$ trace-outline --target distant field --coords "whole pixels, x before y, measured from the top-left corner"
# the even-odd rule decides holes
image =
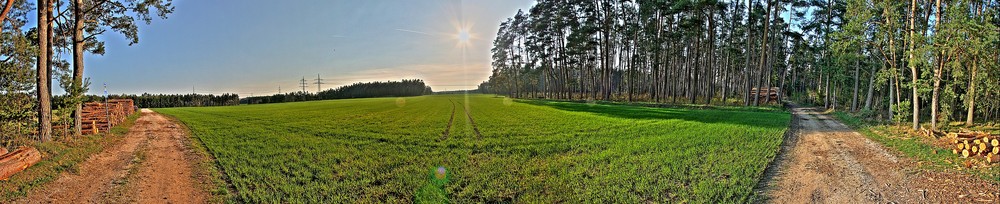
[[[251,203],[344,202],[396,202],[449,200],[453,202],[503,202],[636,203],[648,201],[686,201],[745,202],[753,196],[752,190],[767,164],[776,154],[790,116],[784,112],[753,112],[730,110],[696,110],[534,101],[521,102],[487,95],[436,95],[416,97],[337,100],[227,107],[156,109],[184,122],[216,158],[236,190],[235,199]],[[454,122],[446,139],[443,135],[452,115],[454,101]],[[436,167],[444,167],[448,176],[441,178],[435,177]],[[467,107],[475,124],[475,130],[464,112]]]

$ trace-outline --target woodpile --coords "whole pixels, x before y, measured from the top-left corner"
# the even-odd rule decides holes
[[[11,176],[37,163],[41,160],[41,156],[40,152],[36,149],[32,147],[22,147],[14,151],[4,154],[0,158],[0,180],[7,180]]]
[[[967,133],[949,133],[947,134],[954,145],[952,152],[961,156],[964,158],[977,157],[981,157],[988,163],[995,163],[1000,162],[1000,136],[979,132],[971,132]]]
[[[127,120],[127,117],[135,112],[134,102],[130,99],[111,99],[106,102],[95,102],[85,103],[83,106],[81,115],[82,129],[83,134],[96,134],[109,131],[114,126]]]
[[[777,101],[780,94],[780,88],[776,87],[772,87],[760,89],[756,87],[755,87],[750,90],[749,96],[754,97],[758,97],[760,101],[764,101],[768,99],[766,98],[770,98],[769,100],[773,102]]]

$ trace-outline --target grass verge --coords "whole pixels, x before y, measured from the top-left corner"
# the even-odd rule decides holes
[[[42,153],[42,161],[25,170],[14,175],[6,181],[0,181],[0,201],[11,201],[24,196],[29,192],[49,182],[56,180],[62,172],[74,172],[78,171],[78,164],[90,157],[92,154],[100,152],[109,146],[117,143],[123,139],[125,135],[141,114],[137,113],[128,117],[126,121],[112,128],[110,133],[83,136],[79,137],[49,142],[32,144]]]
[[[211,153],[200,139],[194,136],[188,127],[181,121],[171,116],[163,114],[167,118],[186,132],[187,136],[183,141],[184,145],[191,151],[185,152],[186,156],[191,159],[195,171],[192,175],[196,181],[207,181],[201,183],[199,187],[208,190],[211,195],[207,200],[208,203],[224,203],[225,201],[232,200],[233,191],[235,190],[226,178],[220,167]]]

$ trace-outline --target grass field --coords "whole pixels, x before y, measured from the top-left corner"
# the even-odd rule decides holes
[[[561,102],[517,101],[485,95],[435,95],[417,97],[338,100],[229,107],[156,109],[184,122],[216,158],[222,170],[236,191],[233,199],[252,203],[345,202],[407,202],[411,201],[490,202],[618,202],[633,203],[651,201],[746,202],[754,197],[753,189],[768,163],[774,158],[790,117],[785,111],[694,110]],[[447,137],[443,137],[454,108],[454,121]],[[464,110],[469,110],[474,126]]]

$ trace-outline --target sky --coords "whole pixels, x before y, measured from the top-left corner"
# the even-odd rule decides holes
[[[110,94],[173,93],[188,93],[211,94],[236,93],[242,96],[274,94],[280,92],[301,91],[300,80],[304,77],[308,85],[306,91],[315,92],[317,73],[323,80],[323,90],[357,82],[409,79],[422,79],[436,91],[472,89],[490,75],[490,49],[500,22],[514,15],[518,9],[527,10],[533,4],[531,0],[304,0],[278,1],[249,0],[174,0],[175,11],[165,19],[157,19],[148,25],[140,25],[139,43],[130,47],[121,34],[109,32],[98,38],[106,42],[106,54],[85,56],[85,76],[91,80],[90,94],[103,94],[103,83]]]

